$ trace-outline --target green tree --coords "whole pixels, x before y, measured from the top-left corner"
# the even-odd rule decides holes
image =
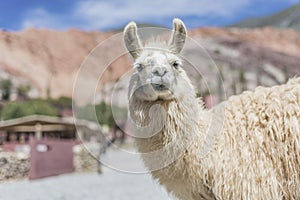
[[[47,101],[52,105],[58,109],[68,108],[72,108],[72,98],[67,97],[63,96],[61,97],[60,97],[56,99],[48,99]]]
[[[12,83],[11,81],[7,79],[8,80],[1,80],[0,83],[0,89],[2,92],[2,99],[6,101],[8,101],[10,98],[11,93]]]
[[[30,91],[31,87],[30,85],[19,85],[17,88],[18,97],[22,99],[27,99],[28,97],[28,92]]]
[[[242,69],[240,69],[239,74],[239,81],[241,85],[241,90],[243,91],[247,90],[247,81],[245,75],[245,71]]]

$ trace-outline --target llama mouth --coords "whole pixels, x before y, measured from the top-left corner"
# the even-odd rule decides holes
[[[151,84],[154,90],[159,91],[165,91],[170,89],[165,85],[163,84],[159,84],[153,83]]]

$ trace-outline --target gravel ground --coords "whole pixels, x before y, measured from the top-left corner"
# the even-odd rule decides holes
[[[25,180],[6,182],[0,184],[0,200],[98,200],[171,200],[172,198],[167,194],[165,190],[154,181],[149,174],[132,174],[117,172],[104,166],[103,170],[103,174],[99,175],[96,173],[76,173],[57,176],[31,181]],[[126,160],[120,160],[120,169],[123,163],[127,166],[131,163],[133,166],[134,162]],[[107,157],[114,156],[120,158],[120,153],[117,152],[113,153],[107,153]]]

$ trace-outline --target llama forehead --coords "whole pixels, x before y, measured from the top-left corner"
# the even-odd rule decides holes
[[[180,58],[177,56],[167,51],[162,49],[163,50],[144,50],[140,57],[135,61],[138,63],[144,63],[142,64],[153,66],[159,64],[165,64],[176,61],[180,61]]]

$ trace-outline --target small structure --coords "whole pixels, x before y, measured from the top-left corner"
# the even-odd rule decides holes
[[[14,119],[0,122],[0,144],[2,147],[3,151],[17,151],[29,154],[30,159],[29,176],[30,179],[34,179],[74,171],[73,154],[73,146],[83,141],[87,142],[91,141],[96,141],[101,142],[103,139],[99,125],[92,122],[81,120],[76,121],[72,118],[64,118],[36,115]]]
[[[73,118],[62,118],[49,116],[37,115],[33,115],[31,116],[27,116],[20,118],[4,121],[0,121],[0,145],[5,144],[12,144],[21,145],[25,143],[28,144],[30,136],[34,136],[35,138],[39,140],[43,138],[68,139],[73,140],[81,139],[86,140],[91,140],[96,134],[101,132],[101,131],[98,125],[88,121],[80,120],[75,121]],[[98,134],[96,135],[102,135]]]

